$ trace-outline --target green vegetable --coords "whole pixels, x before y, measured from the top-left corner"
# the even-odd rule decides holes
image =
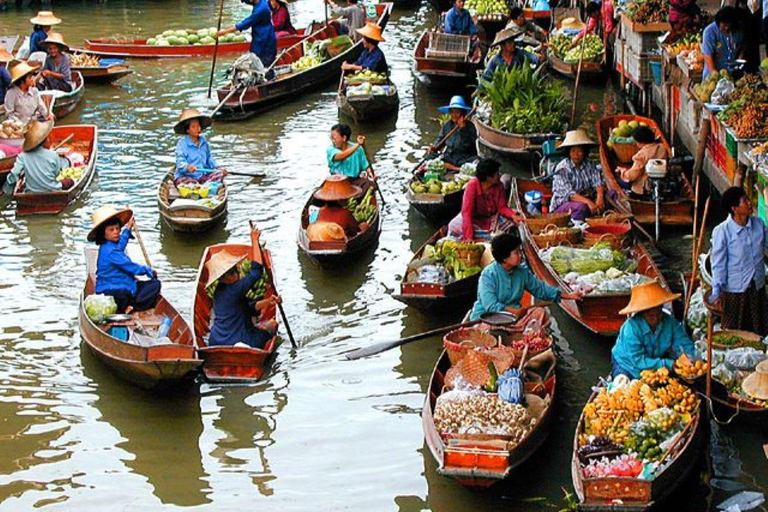
[[[84,305],[88,317],[95,323],[100,324],[105,322],[105,316],[117,313],[117,306],[113,297],[108,295],[98,294],[94,294],[85,298]]]
[[[488,383],[483,387],[486,392],[494,393],[498,391],[498,374],[495,366],[492,361],[488,362],[487,366],[490,373],[490,378]]]

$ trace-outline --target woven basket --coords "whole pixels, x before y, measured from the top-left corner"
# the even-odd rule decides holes
[[[633,214],[624,214],[608,210],[602,216],[585,218],[585,222],[590,226],[600,226],[608,224],[620,224],[626,221],[631,221]]]
[[[488,368],[488,363],[493,362],[499,376],[515,364],[516,358],[511,348],[502,346],[480,351],[467,351],[459,363],[451,367],[446,374],[445,383],[447,387],[453,387],[455,379],[459,376],[463,377],[467,381],[476,386],[484,386],[490,379],[490,372]]]
[[[624,224],[608,224],[600,226],[591,226],[583,230],[583,247],[591,247],[601,242],[605,242],[609,243],[612,249],[618,250],[623,247],[629,235],[631,228],[627,220]]]
[[[539,248],[547,248],[552,245],[558,245],[567,242],[570,244],[577,244],[581,241],[582,235],[581,229],[565,227],[558,227],[551,224],[547,226],[538,234],[533,235],[533,238],[536,244]]]
[[[484,251],[478,251],[472,250],[468,248],[455,248],[454,252],[458,258],[464,262],[468,267],[480,266],[480,262],[482,258]]]
[[[552,336],[548,336],[550,342],[548,346],[540,350],[533,351],[529,349],[528,353],[526,357],[529,359],[550,349],[551,349],[554,343],[554,339]],[[514,353],[518,360],[522,357],[524,350],[520,350],[510,347],[510,350]]]
[[[759,350],[765,351],[764,346],[762,343],[762,338],[757,334],[740,330],[722,330],[713,332],[712,338],[713,340],[712,347],[716,349],[724,350],[743,347],[751,347],[756,348],[760,346]],[[719,344],[714,341],[717,335],[731,335],[736,336],[742,339],[742,341],[734,345],[725,345]]]
[[[548,213],[535,216],[528,216],[524,219],[526,224],[534,235],[538,234],[551,224],[557,227],[565,227],[568,223],[570,219],[570,213]]]
[[[461,328],[446,334],[443,339],[443,344],[448,354],[452,366],[456,366],[468,353],[476,348],[489,348],[497,345],[497,340],[490,334],[479,329]]]
[[[638,152],[638,148],[636,143],[613,143],[613,150],[619,162],[623,164],[629,163],[632,161],[632,157]]]

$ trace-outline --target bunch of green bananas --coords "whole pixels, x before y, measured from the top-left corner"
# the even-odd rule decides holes
[[[357,200],[353,198],[347,201],[346,208],[352,212],[353,216],[358,223],[362,223],[365,222],[370,224],[376,215],[376,205],[371,203],[373,196],[373,189],[369,188],[361,200]]]

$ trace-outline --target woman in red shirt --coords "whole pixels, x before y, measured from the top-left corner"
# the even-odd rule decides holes
[[[292,25],[286,3],[282,0],[269,0],[271,11],[272,24],[275,31],[276,38],[284,37],[296,34],[296,30]]]

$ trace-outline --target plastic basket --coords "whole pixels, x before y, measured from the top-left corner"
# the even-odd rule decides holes
[[[649,65],[652,73],[655,85],[660,86],[662,83],[663,76],[662,75],[662,61],[650,61]]]

